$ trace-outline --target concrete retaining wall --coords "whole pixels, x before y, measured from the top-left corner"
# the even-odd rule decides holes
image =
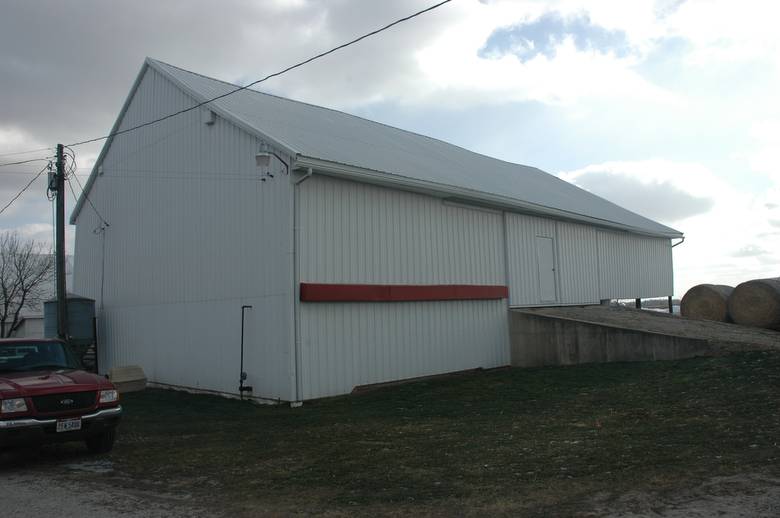
[[[666,335],[644,331],[614,327],[529,313],[521,310],[511,310],[510,317],[511,366],[527,367],[549,365],[566,365],[584,363],[630,361],[669,360],[711,355],[718,352],[719,348],[715,347],[707,340]]]

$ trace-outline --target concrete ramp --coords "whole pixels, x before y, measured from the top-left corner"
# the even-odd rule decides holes
[[[723,323],[688,319],[664,313],[611,306],[571,306],[562,307],[511,309],[510,317],[511,362],[513,366],[529,367],[533,366],[625,361],[669,360],[703,356],[711,356],[731,352],[753,350],[780,349],[780,332]]]

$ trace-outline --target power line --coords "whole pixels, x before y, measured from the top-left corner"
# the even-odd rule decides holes
[[[32,175],[36,174],[36,171],[32,170],[26,170],[28,171],[20,170],[11,170],[5,169],[0,171],[0,176],[23,176],[28,178]]]
[[[66,181],[71,192],[75,203],[79,202],[78,201],[78,197],[76,194],[69,177],[66,177]]]
[[[45,151],[49,151],[53,149],[49,147],[47,148],[42,148],[24,151],[13,152],[5,153],[0,154],[0,157],[12,156],[19,155],[28,154]]]
[[[30,163],[38,161],[50,161],[51,157],[48,157],[44,158],[37,158],[14,162],[0,163],[0,167],[2,167],[14,165],[18,165]]]
[[[70,176],[70,175],[74,174],[77,169],[77,165],[76,160],[75,151],[69,147],[65,146],[64,151],[65,155],[70,158],[70,165],[66,174],[66,176]]]
[[[43,173],[45,171],[51,167],[51,161],[46,166],[37,173],[34,178],[1,209],[0,210],[0,215],[14,203]]]
[[[101,214],[97,209],[88,195],[84,189],[83,185],[81,183],[76,174],[70,175],[75,179],[80,189],[82,194],[91,207],[92,209],[105,227],[109,227],[110,225]],[[70,185],[70,177],[68,177],[68,181]],[[75,201],[78,202],[78,200]]]
[[[158,123],[179,115],[193,110],[212,102],[223,98],[256,85],[300,67],[373,36],[414,18],[438,8],[452,1],[453,0],[445,0],[436,4],[407,16],[394,21],[380,28],[365,34],[345,43],[281,70],[266,76],[256,81],[223,94],[201,102],[185,109],[180,110],[157,119],[99,137],[85,140],[67,145],[73,147],[103,140]]]
[[[75,178],[83,194],[84,189],[76,173],[77,167],[75,152],[71,149],[66,147],[66,154],[70,159],[70,163],[66,175],[67,180],[71,191],[75,197],[75,192],[70,182],[71,177]],[[22,195],[25,190],[27,190],[51,163],[49,159],[34,159],[16,163],[27,163],[40,160],[45,160],[48,162],[46,167],[37,173],[34,177],[0,212],[1,214]],[[85,198],[97,216],[105,226],[110,226],[97,209],[89,197],[85,194]],[[3,171],[2,173],[8,175],[29,175],[29,172],[15,171]],[[12,165],[11,163],[0,165]],[[75,202],[79,201],[76,197]]]
[[[69,178],[73,177],[75,179],[80,189],[82,194],[91,207],[94,212],[99,219],[104,227],[108,227],[110,226],[97,209],[87,194],[76,173],[78,168],[76,162],[75,151],[71,148],[65,145],[64,149],[68,152],[68,156],[71,158],[72,165],[66,178],[66,179],[71,190],[75,198],[75,193]],[[78,199],[75,199],[76,203],[78,203]]]

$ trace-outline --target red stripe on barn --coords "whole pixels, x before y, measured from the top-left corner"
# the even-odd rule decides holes
[[[366,284],[330,284],[300,283],[300,300],[306,302],[385,302],[418,301],[471,300],[491,300],[508,298],[508,287],[500,285],[388,285]]]

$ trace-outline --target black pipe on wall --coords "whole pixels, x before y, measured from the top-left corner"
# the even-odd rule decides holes
[[[245,319],[245,311],[248,309],[252,309],[252,305],[242,305],[241,310],[241,333],[240,356],[240,372],[239,393],[242,400],[244,392],[250,392],[253,390],[251,386],[244,386],[244,382],[248,376],[244,370],[244,341]]]

